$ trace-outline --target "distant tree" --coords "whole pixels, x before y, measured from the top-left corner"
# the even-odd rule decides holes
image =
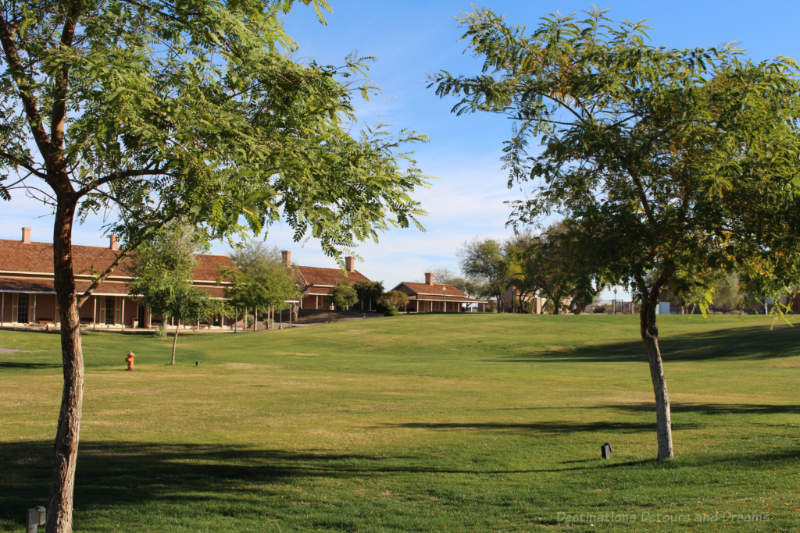
[[[484,57],[481,73],[468,77],[442,72],[431,81],[439,95],[457,95],[454,113],[485,111],[504,114],[515,122],[503,159],[509,169],[509,185],[533,183],[526,200],[516,202],[510,222],[524,226],[557,212],[571,219],[581,250],[611,282],[630,284],[640,305],[640,333],[647,352],[656,405],[658,460],[673,458],[670,408],[655,312],[662,291],[671,284],[691,285],[701,307],[711,303],[713,271],[740,269],[783,284],[797,268],[798,166],[800,113],[798,65],[785,57],[753,64],[729,46],[719,49],[671,49],[649,45],[643,23],[614,23],[596,8],[581,20],[557,14],[545,17],[531,34],[519,26],[512,26],[490,10],[480,9],[462,19],[467,28],[464,37],[475,53]],[[531,141],[542,146],[529,150]]]
[[[569,300],[571,309],[578,313],[591,302],[597,291],[594,284],[595,266],[587,260],[587,256],[582,252],[580,239],[573,234],[572,224],[568,219],[552,225],[539,235],[528,237],[527,248],[515,248],[521,267],[523,286],[547,298],[551,304],[547,307],[555,314],[559,314],[563,306],[563,300]]]
[[[354,284],[353,287],[356,291],[360,305],[361,311],[372,311],[384,291],[383,282],[359,281]]]
[[[299,297],[300,292],[291,273],[285,266],[277,248],[269,249],[262,243],[249,244],[233,252],[230,257],[237,269],[227,270],[221,274],[231,281],[231,286],[227,289],[228,305],[238,309],[250,309],[256,314],[260,312],[267,317],[268,327],[271,314],[276,310],[280,311],[287,307],[287,301]],[[256,329],[256,320],[253,320],[253,329]]]
[[[533,269],[534,263],[530,257],[530,253],[534,238],[529,232],[521,232],[508,239],[503,246],[503,253],[509,265],[509,281],[508,285],[511,297],[512,312],[533,312],[532,298],[538,294],[538,287]]]
[[[331,295],[334,305],[341,310],[349,310],[358,300],[358,294],[352,284],[345,282],[339,282],[331,289]]]
[[[492,239],[481,240],[466,244],[460,253],[462,259],[461,263],[463,271],[468,277],[477,281],[484,290],[482,296],[494,297],[498,303],[498,310],[503,311],[502,300],[510,281],[510,265],[503,253],[503,248],[499,241]]]
[[[408,304],[408,295],[404,292],[396,290],[392,290],[382,295],[380,299],[381,305],[390,311],[393,310],[398,310],[404,307]]]
[[[171,319],[176,320],[170,363],[175,364],[177,341],[180,327],[185,320],[205,318],[212,308],[207,292],[192,286],[193,270],[196,264],[195,253],[203,247],[202,238],[187,224],[172,223],[159,232],[153,239],[140,245],[136,254],[131,257],[129,272],[134,278],[130,285],[130,294],[149,307],[153,313],[160,315],[162,329],[166,326],[166,322]]]

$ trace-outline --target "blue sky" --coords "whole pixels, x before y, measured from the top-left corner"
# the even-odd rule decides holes
[[[454,73],[475,74],[480,61],[465,52],[457,16],[473,9],[470,1],[440,0],[394,2],[330,0],[333,12],[326,13],[327,25],[320,25],[311,9],[299,4],[285,20],[285,28],[300,46],[295,56],[300,62],[314,59],[323,64],[340,64],[350,52],[377,57],[371,64],[370,80],[382,90],[367,102],[357,101],[358,118],[365,124],[388,123],[393,129],[408,128],[427,135],[431,141],[414,149],[420,168],[431,177],[430,188],[421,190],[415,195],[429,214],[422,221],[427,230],[424,234],[415,229],[396,230],[383,234],[379,244],[366,243],[355,249],[358,269],[373,280],[382,280],[388,289],[403,280],[421,280],[424,272],[438,267],[459,271],[458,252],[466,242],[480,238],[506,238],[512,233],[505,226],[508,210],[503,201],[522,197],[522,191],[508,189],[500,161],[501,142],[509,136],[511,124],[503,117],[482,115],[456,117],[448,112],[454,101],[438,99],[427,86],[427,76],[444,68]],[[659,2],[615,0],[596,4],[616,20],[647,20],[653,44],[674,47],[707,47],[735,41],[756,61],[780,55],[800,58],[800,1],[779,1],[707,0]],[[21,196],[0,205],[0,238],[18,239],[21,226],[32,226],[34,241],[51,241],[52,219],[45,208]],[[591,2],[530,0],[477,3],[504,15],[509,22],[534,28],[539,18],[550,12],[572,13],[592,8]],[[278,224],[268,233],[267,244],[292,251],[295,263],[318,266],[333,266],[333,261],[322,254],[316,241],[293,243],[286,228]],[[106,245],[108,240],[99,233],[102,220],[92,219],[74,229],[75,244]],[[226,246],[219,242],[213,251],[226,254]]]

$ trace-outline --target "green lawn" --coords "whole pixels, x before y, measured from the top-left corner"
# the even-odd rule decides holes
[[[187,336],[180,339],[176,367],[167,367],[171,338],[107,333],[84,334],[87,375],[75,504],[75,531],[396,531],[783,530],[800,529],[800,328],[778,327],[772,332],[763,316],[661,317],[660,324],[673,409],[675,460],[667,464],[656,463],[655,419],[648,367],[638,333],[637,316],[592,316],[435,315],[360,320],[271,332]],[[0,331],[0,347],[21,350],[0,356],[0,529],[20,531],[27,507],[46,503],[50,455],[60,399],[59,338],[52,334]],[[136,372],[126,372],[124,357],[130,349],[136,353]],[[615,450],[611,460],[600,460],[600,445],[610,441]]]

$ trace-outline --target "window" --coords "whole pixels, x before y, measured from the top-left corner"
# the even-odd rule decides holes
[[[17,317],[17,322],[22,323],[28,323],[28,294],[18,294]]]
[[[107,296],[105,299],[105,324],[115,324],[115,297],[111,296]]]

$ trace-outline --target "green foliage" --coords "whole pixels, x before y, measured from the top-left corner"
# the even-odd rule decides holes
[[[3,2],[0,12],[0,34],[5,35],[0,65],[0,173],[44,178],[57,200],[79,203],[81,216],[99,212],[114,213],[108,228],[132,247],[168,220],[180,218],[205,224],[214,236],[232,233],[243,222],[256,233],[280,219],[289,223],[297,240],[307,234],[319,239],[325,252],[336,255],[341,247],[366,239],[375,239],[384,228],[418,224],[419,206],[408,195],[425,180],[403,146],[425,140],[414,132],[402,131],[396,138],[379,128],[351,135],[354,119],[352,94],[373,91],[363,75],[367,67],[361,58],[348,57],[341,67],[293,61],[296,46],[280,26],[280,16],[292,6],[293,1],[175,2],[142,1],[60,2],[45,0],[30,9],[14,8],[15,2]],[[27,187],[35,195],[39,184],[23,180],[0,190],[0,195]],[[320,10],[328,6],[323,0],[302,0]]]
[[[408,295],[404,292],[396,290],[392,290],[382,295],[380,299],[380,304],[388,310],[386,311],[394,309],[397,310],[406,306],[409,300]]]
[[[223,271],[222,277],[231,280],[232,286],[227,289],[228,306],[238,310],[243,308],[265,312],[271,308],[281,310],[287,307],[286,301],[298,298],[300,294],[297,284],[291,273],[285,266],[277,249],[268,250],[261,242],[250,244],[233,252],[231,258],[237,269]]]
[[[137,253],[131,257],[129,273],[134,278],[130,285],[130,295],[136,298],[149,307],[153,313],[162,317],[162,326],[167,319],[172,318],[181,321],[202,319],[214,312],[217,308],[212,303],[205,291],[192,286],[193,272],[196,262],[194,255],[202,247],[191,227],[184,224],[173,223],[162,229],[152,240],[142,244]]]
[[[346,282],[339,282],[332,288],[331,293],[332,300],[336,307],[342,310],[347,310],[355,304],[358,300],[358,294],[351,284]]]
[[[651,46],[642,23],[615,24],[597,9],[579,21],[573,16],[546,16],[532,33],[509,25],[491,10],[478,10],[462,19],[471,50],[485,59],[481,75],[460,78],[443,71],[432,80],[438,95],[457,95],[454,113],[485,111],[503,113],[516,123],[510,140],[506,143],[504,160],[509,169],[509,184],[533,184],[526,200],[516,202],[510,222],[521,226],[557,212],[570,218],[583,252],[603,277],[618,282],[631,280],[640,299],[655,303],[662,288],[677,281],[689,292],[704,297],[713,280],[708,272],[740,268],[785,281],[797,264],[797,211],[796,154],[800,152],[797,64],[786,57],[754,64],[741,58],[733,48],[676,50]],[[540,141],[541,147],[528,149],[530,141]]]
[[[372,310],[374,306],[384,291],[383,282],[359,281],[354,284],[353,287],[357,294],[360,304],[361,310]]]
[[[467,277],[475,280],[475,287],[483,287],[483,293],[479,296],[488,296],[496,298],[502,310],[502,298],[508,287],[511,275],[511,264],[503,254],[503,247],[499,241],[492,239],[481,240],[466,244],[460,253],[462,269]]]
[[[384,316],[390,316],[388,317],[396,316],[400,316],[401,314],[399,310],[395,307],[388,307],[384,313]]]
[[[537,294],[548,299],[548,309],[557,315],[561,310],[563,300],[569,299],[571,311],[579,312],[590,303],[597,292],[594,281],[594,265],[589,262],[583,252],[580,241],[573,233],[571,221],[566,220],[551,226],[539,235],[521,235],[507,243],[505,247],[505,255],[519,267],[512,283],[522,294]]]

